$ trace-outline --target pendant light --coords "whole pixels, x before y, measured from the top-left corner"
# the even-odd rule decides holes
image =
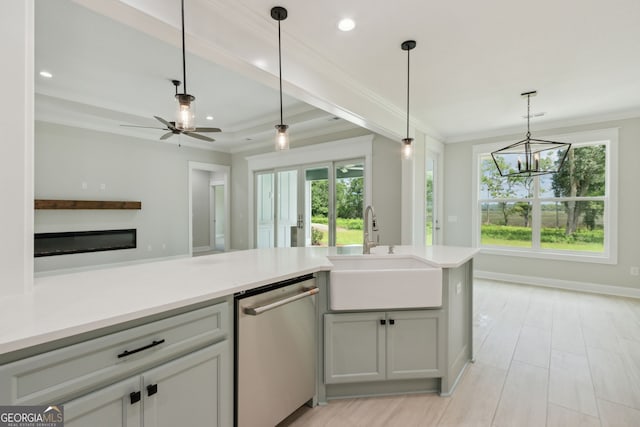
[[[408,160],[412,158],[413,147],[412,146],[413,138],[409,138],[409,130],[410,88],[410,51],[416,47],[416,41],[412,40],[407,40],[401,44],[401,49],[407,51],[407,111],[406,138],[402,139],[403,146],[402,151],[402,155],[405,160]]]
[[[287,11],[284,7],[276,6],[271,9],[271,17],[278,22],[278,45],[279,67],[279,84],[280,106],[280,124],[276,125],[275,147],[276,151],[287,150],[289,149],[289,136],[287,130],[289,126],[283,123],[283,112],[282,89],[282,72],[281,49],[281,36],[280,21],[287,19]]]
[[[187,93],[187,88],[185,50],[185,36],[184,13],[184,0],[181,0],[181,12],[182,34],[182,56],[183,78],[183,93],[176,93],[175,98],[177,99],[178,103],[176,115],[176,128],[183,131],[191,131],[195,130],[195,97]]]
[[[552,173],[557,173],[562,166],[571,147],[571,143],[556,142],[531,138],[530,125],[530,98],[537,95],[537,91],[523,92],[521,96],[526,96],[527,100],[527,131],[525,139],[491,153],[494,162],[501,176],[505,177],[510,176],[523,176],[528,177]]]

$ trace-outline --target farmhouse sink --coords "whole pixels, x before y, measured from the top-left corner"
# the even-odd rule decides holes
[[[407,256],[388,255],[384,256],[368,255],[364,256],[342,256],[328,257],[334,266],[330,273],[330,280],[329,289],[331,310],[360,310],[439,307],[442,305],[442,269],[431,266],[425,262],[415,258]]]

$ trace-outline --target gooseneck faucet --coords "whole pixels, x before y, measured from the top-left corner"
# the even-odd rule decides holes
[[[378,231],[377,222],[374,208],[370,205],[368,205],[365,210],[364,219],[364,227],[363,250],[363,254],[370,254],[371,248],[379,245],[374,241],[369,238],[370,233],[369,228],[369,214],[371,214],[371,224],[372,226],[371,231]]]

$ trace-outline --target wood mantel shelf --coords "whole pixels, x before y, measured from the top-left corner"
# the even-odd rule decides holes
[[[141,201],[102,201],[80,200],[61,200],[39,199],[35,199],[34,209],[114,209],[124,209],[141,210]]]

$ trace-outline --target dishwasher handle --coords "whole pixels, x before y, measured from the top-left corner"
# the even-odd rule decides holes
[[[313,287],[314,288],[307,289],[302,292],[287,298],[282,299],[269,304],[264,305],[255,307],[245,307],[243,310],[244,313],[248,315],[253,315],[255,316],[276,308],[301,299],[319,293],[319,288]]]

